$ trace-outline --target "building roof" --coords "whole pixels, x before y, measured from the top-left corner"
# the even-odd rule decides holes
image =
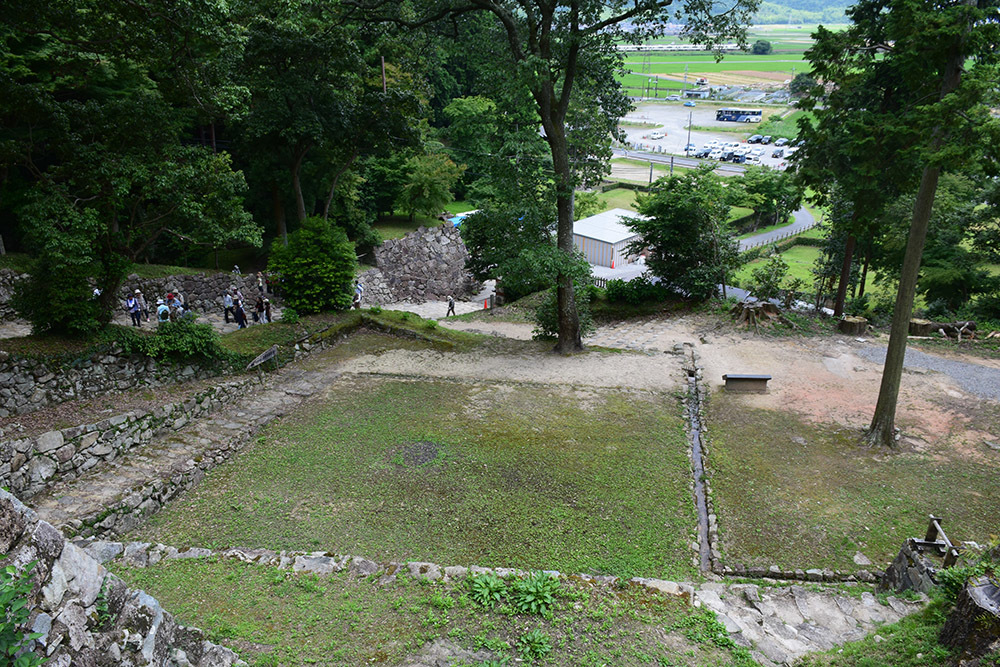
[[[637,237],[639,235],[622,223],[622,218],[628,218],[643,217],[632,211],[619,208],[615,208],[574,222],[574,234],[588,238],[614,244]]]

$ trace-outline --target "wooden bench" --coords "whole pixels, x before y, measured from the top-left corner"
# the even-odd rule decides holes
[[[766,393],[767,389],[767,382],[771,379],[771,375],[743,374],[724,374],[723,379],[725,383],[725,387],[726,391],[752,393]]]

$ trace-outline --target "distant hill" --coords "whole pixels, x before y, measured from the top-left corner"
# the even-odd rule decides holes
[[[841,0],[771,0],[762,2],[755,20],[756,24],[791,23],[809,24],[822,23],[845,23],[845,9],[852,4]]]

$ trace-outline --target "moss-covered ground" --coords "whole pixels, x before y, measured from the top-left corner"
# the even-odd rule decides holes
[[[235,546],[337,551],[382,560],[427,560],[447,564],[553,569],[562,571],[687,579],[692,577],[690,542],[695,525],[685,438],[676,397],[640,392],[567,389],[539,386],[349,377],[336,384],[325,396],[266,429],[262,437],[232,461],[213,470],[197,488],[168,507],[134,537],[169,544],[220,548]]]
[[[744,652],[734,647],[720,624],[709,614],[690,609],[681,599],[645,593],[633,588],[610,589],[563,583],[555,594],[555,601],[546,616],[517,613],[509,604],[488,609],[473,601],[465,584],[420,582],[401,575],[389,583],[342,574],[325,575],[295,574],[265,566],[213,559],[169,561],[142,570],[116,566],[116,572],[133,586],[147,590],[184,623],[206,628],[211,638],[233,648],[254,667],[281,665],[357,666],[371,664],[396,664],[432,640],[442,638],[469,650],[485,650],[497,657],[491,662],[463,662],[464,666],[534,664],[571,667],[634,667],[653,665],[680,667],[750,666]],[[548,643],[550,649],[546,656],[526,661],[528,633],[534,633],[536,647]]]
[[[726,562],[767,567],[775,563],[785,569],[817,567],[854,571],[861,568],[852,559],[859,550],[875,563],[868,569],[883,569],[895,556],[906,537],[924,535],[928,514],[945,517],[947,530],[954,538],[987,542],[996,531],[995,508],[1000,506],[1000,464],[957,449],[952,440],[928,444],[924,452],[904,447],[890,454],[861,447],[859,433],[830,425],[808,424],[792,412],[752,408],[741,396],[721,393],[711,396],[708,409],[710,429],[708,465]]]

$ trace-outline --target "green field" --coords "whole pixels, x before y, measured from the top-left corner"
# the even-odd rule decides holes
[[[903,538],[924,533],[928,514],[948,517],[949,532],[967,539],[986,542],[995,531],[994,509],[1000,504],[1000,488],[995,481],[1000,473],[1000,461],[970,455],[949,438],[930,443],[921,451],[905,449],[887,456],[858,445],[858,431],[829,424],[811,424],[791,412],[753,408],[743,396],[719,393],[709,401],[708,423],[712,425],[708,463],[726,562],[765,567],[775,564],[783,568],[826,568],[854,571],[853,555],[860,550],[880,569],[895,557]],[[984,426],[999,416],[995,407],[976,418]]]
[[[650,576],[684,580],[693,576],[689,546],[695,522],[683,425],[674,396],[616,391],[591,391],[591,398],[582,402],[573,391],[544,387],[473,383],[389,380],[357,377],[340,381],[322,401],[313,402],[265,429],[263,436],[233,460],[214,469],[201,484],[159,514],[133,538],[181,546],[324,550],[363,555],[380,561],[428,560],[449,564],[555,569],[565,572],[612,573],[619,576]]]

